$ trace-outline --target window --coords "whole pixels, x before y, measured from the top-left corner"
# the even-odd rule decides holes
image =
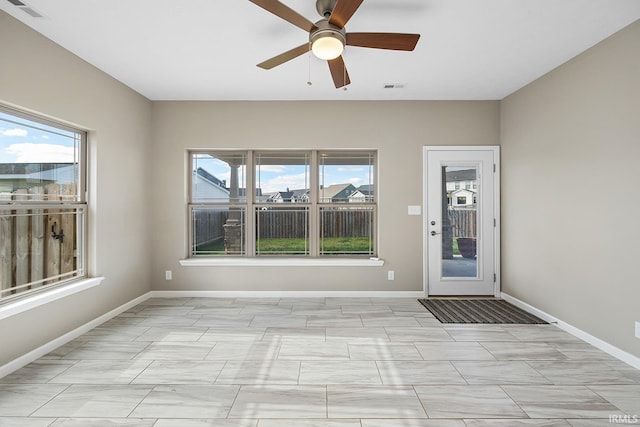
[[[466,205],[467,201],[467,197],[465,196],[458,196],[457,199],[457,205]]]
[[[374,256],[376,252],[375,241],[376,207],[375,174],[376,155],[371,151],[307,151],[281,150],[277,151],[222,151],[190,152],[190,159],[190,256]]]
[[[190,207],[191,241],[191,255],[245,255],[246,205],[246,153],[226,152],[224,153],[192,153],[191,158],[191,203]]]
[[[310,204],[309,191],[311,160],[310,152],[257,152],[255,156],[254,169],[255,173],[256,193],[254,209],[255,213],[255,255],[310,255]]]
[[[318,194],[320,206],[319,216],[320,234],[319,251],[320,255],[374,255],[374,229],[375,219],[374,152],[354,152],[324,152],[319,154],[319,181]]]
[[[79,130],[54,122],[6,108],[0,106],[0,302],[46,289],[73,279],[85,276],[86,220],[85,172],[86,134]]]

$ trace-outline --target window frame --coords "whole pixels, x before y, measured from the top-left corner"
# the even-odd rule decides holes
[[[0,199],[0,211],[7,211],[16,216],[25,214],[21,212],[37,209],[46,210],[50,209],[69,210],[76,211],[72,214],[77,216],[76,225],[75,257],[78,261],[78,265],[74,271],[53,276],[46,276],[46,269],[42,279],[6,289],[18,289],[22,287],[36,287],[4,296],[0,295],[1,318],[7,317],[6,309],[10,308],[19,313],[21,308],[11,308],[17,304],[30,307],[40,305],[36,300],[43,303],[80,290],[100,284],[103,278],[88,279],[89,230],[88,225],[89,208],[88,199],[88,132],[84,129],[66,124],[56,120],[33,113],[23,111],[13,107],[0,103],[0,112],[13,117],[74,134],[77,142],[77,177],[76,190],[73,200],[23,200],[13,197],[7,200]],[[3,121],[21,126],[26,125],[18,121],[3,119]],[[52,131],[34,126],[32,128],[49,132]],[[63,287],[74,286],[67,291]],[[46,227],[43,232],[49,233]],[[46,283],[49,279],[52,283]]]
[[[201,265],[209,260],[226,260],[240,258],[249,260],[298,258],[299,259],[326,259],[337,258],[345,260],[353,259],[358,260],[368,259],[378,262],[378,243],[379,239],[378,218],[378,149],[249,149],[245,150],[231,149],[187,150],[188,195],[187,200],[187,242],[186,258],[183,265]],[[194,203],[192,199],[193,191],[193,156],[197,154],[215,155],[217,153],[245,153],[246,163],[246,196],[244,201],[232,204],[222,203]],[[307,153],[309,157],[309,197],[307,201],[280,205],[257,200],[256,194],[258,183],[255,174],[258,154],[285,154]],[[361,153],[370,155],[372,159],[370,167],[373,168],[370,185],[373,189],[373,197],[367,197],[365,202],[339,203],[320,202],[319,156],[323,153],[338,154]],[[245,208],[245,247],[244,254],[199,255],[194,253],[192,213],[194,208],[201,208],[207,206],[232,206]],[[275,209],[289,207],[308,208],[309,253],[305,255],[279,255],[275,254],[263,255],[257,254],[256,241],[256,216],[257,210],[267,206]],[[336,208],[370,207],[372,211],[372,249],[370,254],[321,254],[320,245],[321,235],[320,219],[321,209]]]

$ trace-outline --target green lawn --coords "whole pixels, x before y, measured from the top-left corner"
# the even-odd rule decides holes
[[[453,244],[452,242],[453,250],[453,254],[456,255],[460,255],[460,253],[458,247],[457,239],[455,238],[453,238]]]
[[[257,242],[256,252],[262,254],[305,254],[308,250],[308,241],[302,238],[272,238],[270,239],[259,239]]]
[[[370,242],[368,237],[343,237],[341,238],[324,238],[321,243],[322,245],[321,250],[325,253],[350,254],[368,254],[370,251]],[[305,243],[308,247],[308,242],[301,238],[273,238],[271,239],[259,239],[258,242],[257,252],[263,254],[303,254],[306,252]],[[224,244],[222,240],[201,245],[197,249],[197,253],[202,255],[209,254],[220,254],[224,253]]]
[[[336,238],[324,238],[321,242],[321,249],[323,252],[336,253],[362,253],[369,254],[372,248],[369,246],[372,244],[369,237],[340,237]]]
[[[322,243],[323,245],[322,249],[324,253],[351,254],[369,254],[369,239],[366,237],[355,237],[347,238],[343,237],[341,238],[324,238]],[[290,239],[260,239],[258,247],[259,253],[266,254],[270,253],[277,254],[300,254],[305,253],[305,239],[292,238]],[[197,254],[201,255],[214,254],[224,254],[224,244],[222,240],[201,245],[197,249]],[[453,251],[454,255],[460,255],[458,247],[457,241],[454,237],[452,241]]]

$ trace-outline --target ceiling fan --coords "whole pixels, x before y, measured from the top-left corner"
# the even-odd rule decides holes
[[[419,34],[361,32],[357,33],[347,33],[345,28],[346,24],[365,0],[316,0],[316,9],[322,17],[318,22],[313,23],[287,6],[277,0],[249,0],[253,3],[309,33],[309,41],[299,46],[265,61],[256,66],[268,70],[295,58],[311,50],[320,59],[327,60],[336,89],[351,84],[342,55],[345,45],[370,48],[406,51],[413,51],[420,37]]]

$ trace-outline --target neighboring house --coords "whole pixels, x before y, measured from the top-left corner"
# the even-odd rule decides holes
[[[287,187],[287,191],[281,192],[270,193],[269,197],[266,199],[267,203],[305,203],[309,201],[309,190],[305,189],[289,190]]]
[[[292,190],[293,195],[292,196],[292,202],[304,203],[309,202],[309,189],[300,189],[296,190]]]
[[[357,190],[350,195],[349,195],[348,199],[349,203],[362,203],[367,201],[367,196],[359,190],[357,188]]]
[[[348,202],[350,197],[356,190],[353,184],[337,184],[325,187],[320,189],[320,202],[325,203],[332,203]]]
[[[282,192],[276,192],[271,195],[267,200],[268,203],[291,203],[292,201],[293,196],[293,192],[289,191],[286,191]]]
[[[0,193],[12,193],[21,189],[25,189],[53,184],[63,184],[74,183],[76,180],[76,165],[73,163],[5,163],[0,165]]]
[[[477,184],[476,169],[469,169],[465,170],[447,171],[446,174],[446,183],[447,193],[455,190],[464,189],[470,190],[471,189],[475,190],[477,188]]]
[[[374,199],[374,186],[371,184],[364,184],[366,185],[362,185],[357,188],[358,191],[365,195],[367,201],[373,201]]]
[[[371,201],[372,196],[371,186],[363,186],[357,190],[352,184],[337,184],[325,187],[320,190],[320,203],[359,202]],[[309,189],[288,190],[284,191],[264,194],[267,203],[309,203]]]
[[[193,196],[193,200],[202,201],[208,201],[213,200],[220,201],[224,200],[228,201],[230,196],[230,191],[226,187],[226,181],[219,179],[201,167],[198,167],[192,174],[194,192]]]
[[[449,201],[449,205],[453,207],[466,206],[470,206],[476,204],[477,190],[472,190],[460,189],[449,193],[448,197]]]
[[[446,185],[447,197],[449,206],[467,206],[476,204],[477,184],[476,169],[465,169],[467,170],[446,171]]]

